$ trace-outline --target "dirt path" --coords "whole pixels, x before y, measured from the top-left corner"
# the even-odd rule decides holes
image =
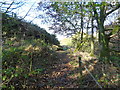
[[[79,83],[80,78],[79,80],[80,73],[79,75],[79,64],[77,59],[78,58],[73,55],[69,53],[71,52],[63,51],[57,51],[56,54],[57,59],[55,60],[50,60],[51,62],[46,66],[45,64],[45,71],[41,74],[36,77],[35,75],[35,78],[36,82],[32,85],[38,88],[79,88],[80,84]],[[86,87],[90,86],[91,87],[95,86],[96,88],[96,84],[86,70],[83,70],[83,73],[84,77],[82,87]],[[79,56],[79,55],[83,57],[87,57],[88,58],[87,54],[85,53],[81,53],[79,54],[75,54]],[[93,66],[91,64],[90,69],[88,64],[88,66],[89,70],[91,70]],[[33,81],[33,76],[32,79]],[[85,60],[87,60],[86,58]]]
[[[53,69],[52,77],[51,77],[53,81],[55,87],[72,87],[70,88],[75,87],[76,87],[75,82],[76,82],[76,78],[71,78],[70,75],[73,71],[73,66],[71,65],[70,64],[71,59],[69,55],[68,55],[64,52],[58,52],[58,56],[60,60],[59,61],[55,66],[57,67]]]
[[[39,75],[29,78],[29,80],[33,81],[33,83],[28,85],[29,86],[34,86],[38,88],[78,88],[79,86],[79,67],[78,69],[79,65],[78,60],[74,56],[69,54],[69,51],[68,53],[65,51],[59,51],[55,52],[57,53],[56,55],[57,59],[49,61],[52,63],[47,63],[49,64],[45,65],[45,69],[44,72],[43,72]],[[76,55],[81,56],[83,57],[82,61],[84,61],[86,62],[86,66],[91,73],[95,76],[95,75],[99,75],[97,77],[97,79],[107,78],[103,76],[102,73],[103,72],[101,68],[104,68],[101,62],[99,62],[94,58],[90,57],[87,53],[82,53],[82,52]],[[83,74],[82,83],[82,87],[87,88],[85,87],[90,88],[92,87],[99,88],[95,81],[93,79],[88,72],[87,72],[84,68],[82,72]],[[103,65],[108,68],[105,72],[110,71],[108,70],[112,70],[109,72],[111,73],[115,73],[117,72],[114,72],[118,70],[113,70],[109,69],[111,68],[110,65]],[[104,86],[104,83],[99,83],[103,86]],[[112,86],[112,83],[109,87],[113,87],[116,85]]]
[[[37,86],[41,87],[41,86],[49,88],[50,87],[54,88],[58,87],[61,88],[63,87],[68,88],[72,88],[80,86],[78,84],[78,78],[76,76],[72,76],[76,73],[78,74],[78,68],[76,67],[72,67],[74,66],[69,63],[72,61],[72,57],[70,55],[66,55],[68,54],[64,51],[58,51],[57,54],[58,60],[55,61],[57,62],[53,62],[53,66],[49,67],[49,69],[47,69],[42,78],[39,78],[39,80],[40,80],[38,85],[36,86],[39,87]],[[42,83],[44,84],[41,84]]]

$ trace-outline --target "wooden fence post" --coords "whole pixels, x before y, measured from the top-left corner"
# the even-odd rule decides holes
[[[80,76],[82,76],[82,69],[81,65],[82,67],[81,57],[80,56],[78,57],[79,63],[79,64]]]

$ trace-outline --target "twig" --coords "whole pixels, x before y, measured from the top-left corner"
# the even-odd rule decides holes
[[[11,76],[10,79],[7,80],[2,83],[2,86],[4,84],[8,84],[13,78],[13,76]]]
[[[36,2],[36,0],[29,9],[25,16],[22,18],[22,20],[26,17],[31,10],[34,5]]]
[[[9,6],[5,12],[6,14],[8,11],[14,3],[14,0],[13,0],[11,4]]]
[[[89,81],[86,86],[87,88],[89,84]]]

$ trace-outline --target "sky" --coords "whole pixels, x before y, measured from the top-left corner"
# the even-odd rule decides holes
[[[47,24],[43,24],[42,21],[44,19],[38,18],[34,18],[40,14],[44,14],[42,13],[44,12],[39,10],[38,12],[37,8],[38,4],[41,0],[14,0],[19,2],[20,1],[26,2],[23,6],[19,8],[12,11],[12,12],[17,13],[17,16],[20,17],[20,18],[25,16],[28,11],[29,11],[28,15],[25,17],[25,20],[29,22],[32,21],[32,23],[37,24],[39,27],[44,28],[45,28],[45,29],[48,33],[53,34],[53,31],[50,31],[48,27],[50,26],[50,25],[46,23]],[[60,40],[62,39],[65,38],[65,36],[57,34],[56,35],[59,41]],[[13,0],[2,0],[2,2],[7,2],[11,3]],[[2,7],[6,7],[8,6],[4,6]],[[10,8],[16,7],[14,6]],[[30,11],[29,10],[30,8]]]
[[[50,31],[48,27],[51,26],[48,24],[46,23],[46,24],[44,24],[42,23],[42,19],[39,18],[37,19],[38,18],[34,19],[34,17],[38,16],[39,14],[43,14],[43,12],[42,11],[39,11],[35,9],[37,8],[38,4],[40,2],[40,0],[27,0],[27,4],[24,6],[19,10],[20,13],[18,14],[19,16],[24,16],[26,13],[30,8],[34,4],[33,8],[31,9],[31,11],[29,12],[29,16],[26,17],[25,20],[27,20],[27,21],[32,21],[32,19],[34,24],[36,24],[42,28],[45,28],[45,29],[48,33],[53,34],[53,31]],[[66,37],[64,36],[59,34],[56,34],[56,36],[57,36],[58,40],[60,40]],[[35,4],[34,3],[35,3]],[[34,20],[33,19],[34,19]]]
[[[16,1],[21,1],[26,2],[23,6],[18,9],[13,10],[13,12],[18,13],[16,14],[20,17],[24,17],[29,10],[30,8],[30,11],[26,17],[25,18],[26,21],[32,21],[33,20],[32,24],[33,23],[36,24],[42,28],[45,28],[46,31],[52,34],[54,33],[47,28],[51,25],[47,24],[43,24],[42,21],[44,19],[40,18],[33,19],[40,14],[43,14],[44,15],[43,11],[37,10],[38,3],[42,0],[15,0]],[[113,17],[109,18],[107,19],[109,20],[106,20],[105,24],[107,24],[111,22],[111,20],[112,22],[114,18],[115,19],[114,15],[110,15]],[[56,35],[59,40],[60,40],[64,38],[65,38],[65,36],[57,34]],[[5,2],[3,1],[11,2],[14,0],[3,0],[1,1]]]

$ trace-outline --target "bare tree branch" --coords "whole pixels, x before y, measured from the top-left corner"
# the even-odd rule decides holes
[[[22,4],[14,8],[13,9],[12,7],[10,12],[15,9],[22,7],[25,3],[22,3]]]
[[[106,16],[110,14],[116,10],[120,8],[120,2],[117,6],[107,13],[106,12]]]
[[[13,1],[7,9],[5,13],[9,12],[8,11],[14,3],[14,0]]]
[[[27,16],[30,11],[36,2],[36,0],[29,9],[25,16],[21,19],[23,19]]]
[[[29,22],[32,23],[37,17],[37,16],[33,18],[34,19]]]

